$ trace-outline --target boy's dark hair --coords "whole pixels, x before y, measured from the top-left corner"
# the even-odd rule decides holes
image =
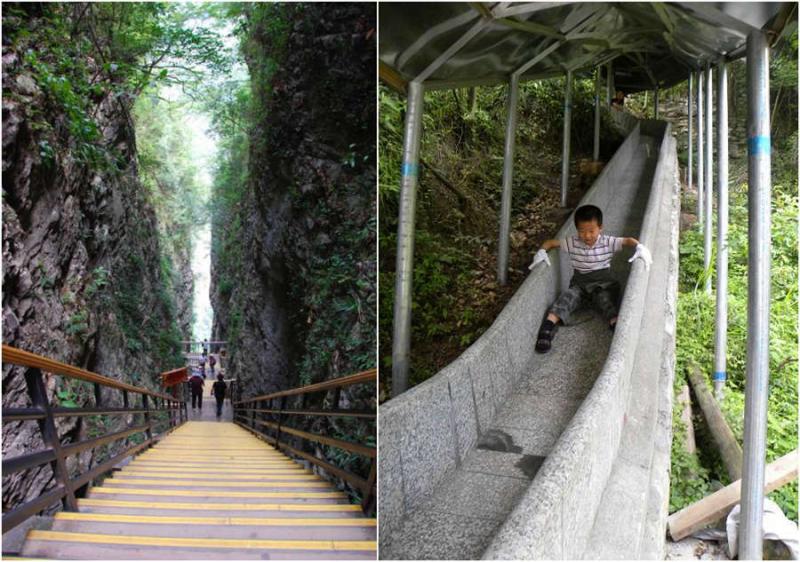
[[[602,226],[603,222],[603,217],[601,209],[593,205],[580,206],[575,212],[574,221],[577,228],[579,222],[588,222],[593,220],[597,222],[598,226]]]
[[[217,375],[218,380],[223,381],[224,379],[224,375],[220,373],[220,374]]]

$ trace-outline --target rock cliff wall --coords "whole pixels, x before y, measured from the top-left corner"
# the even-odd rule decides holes
[[[102,153],[115,155],[102,162],[86,160],[86,146],[75,140],[67,110],[42,85],[43,77],[34,70],[24,53],[36,51],[36,46],[12,30],[41,26],[39,9],[31,7],[27,14],[4,15],[2,58],[3,88],[2,116],[3,342],[130,383],[157,389],[158,373],[181,364],[178,323],[188,325],[190,317],[191,273],[187,278],[188,255],[175,255],[174,273],[164,271],[156,215],[137,177],[135,134],[129,112],[133,100],[123,95],[97,95],[96,104],[88,109],[102,136],[95,144]],[[54,486],[49,466],[39,470],[17,473],[3,479],[3,510]],[[3,424],[3,458],[42,448],[36,422]],[[92,388],[46,375],[48,391],[56,402],[92,405]],[[3,366],[3,407],[22,406],[29,404],[22,369]],[[60,418],[58,430],[64,442],[84,440],[95,429],[90,418]],[[70,470],[84,469],[100,460],[89,452],[69,461]],[[104,432],[131,422],[130,418],[107,422]],[[108,405],[122,402],[118,392],[107,396]],[[174,277],[168,283],[164,274]]]
[[[325,4],[309,3],[267,8],[256,5],[248,14],[244,53],[251,75],[254,122],[249,134],[248,179],[240,202],[215,221],[212,267],[212,304],[215,314],[213,338],[230,341],[229,374],[240,379],[244,397],[340,376],[375,366],[375,6],[370,4]]]

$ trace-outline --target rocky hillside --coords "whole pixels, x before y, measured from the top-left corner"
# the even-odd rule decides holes
[[[245,139],[229,152],[229,166],[236,169],[246,166],[246,178],[218,175],[215,190],[212,271],[212,303],[215,313],[213,338],[230,341],[229,373],[241,380],[243,397],[340,376],[375,366],[375,47],[375,6],[370,4],[307,4],[253,5],[246,10],[243,52],[251,77],[250,128]]]
[[[188,254],[182,249],[161,247],[155,210],[138,178],[135,134],[130,113],[135,96],[110,75],[114,65],[100,65],[98,53],[91,50],[84,26],[69,6],[35,4],[3,5],[2,92],[3,342],[130,383],[157,388],[158,372],[180,365],[180,330],[188,325],[186,306],[192,299],[191,275],[186,276]],[[3,480],[3,509],[54,485],[49,467],[32,473],[20,472]],[[42,448],[35,422],[3,424],[3,456]],[[91,388],[47,376],[47,388],[57,402],[89,406],[93,401]],[[20,369],[3,366],[3,407],[28,405],[24,378]],[[83,440],[95,429],[90,418],[60,418],[58,430],[63,442]],[[84,469],[97,462],[88,452],[67,466]],[[118,392],[108,398],[109,405],[122,402]],[[120,418],[120,426],[131,422]]]

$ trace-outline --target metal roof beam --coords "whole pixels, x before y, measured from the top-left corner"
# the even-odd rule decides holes
[[[423,34],[401,53],[398,56],[395,63],[397,68],[403,68],[409,60],[428,45],[431,41],[443,34],[472,21],[481,16],[473,11],[467,11],[457,17],[451,18],[428,29]]]
[[[758,31],[760,30],[743,21],[738,19],[715,7],[715,3],[692,3],[680,4],[680,8],[686,11],[705,16],[707,23],[720,27],[724,27],[741,37],[746,37],[752,31]]]
[[[502,9],[495,8],[493,12],[496,17],[500,18],[533,13],[540,11],[546,10],[551,8],[564,6],[564,2],[532,2],[525,4],[511,7],[506,7]]]
[[[557,49],[567,41],[562,40],[560,41],[556,41],[539,53],[535,57],[512,72],[512,76],[520,76],[551,53]]]
[[[564,39],[564,34],[549,26],[529,21],[522,21],[509,18],[498,18],[495,22],[517,30],[558,39]]]

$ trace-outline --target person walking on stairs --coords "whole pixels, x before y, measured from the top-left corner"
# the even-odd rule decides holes
[[[223,404],[224,402],[227,386],[224,380],[223,374],[220,373],[217,377],[217,381],[213,385],[212,390],[212,394],[216,399],[216,416],[221,418]]]
[[[204,385],[204,378],[195,372],[190,379],[189,382],[191,390],[192,400],[192,409],[198,408],[202,410],[202,397]]]
[[[216,361],[216,357],[212,354],[210,355],[209,356],[209,360],[210,372],[213,378],[214,374],[215,369]]]

